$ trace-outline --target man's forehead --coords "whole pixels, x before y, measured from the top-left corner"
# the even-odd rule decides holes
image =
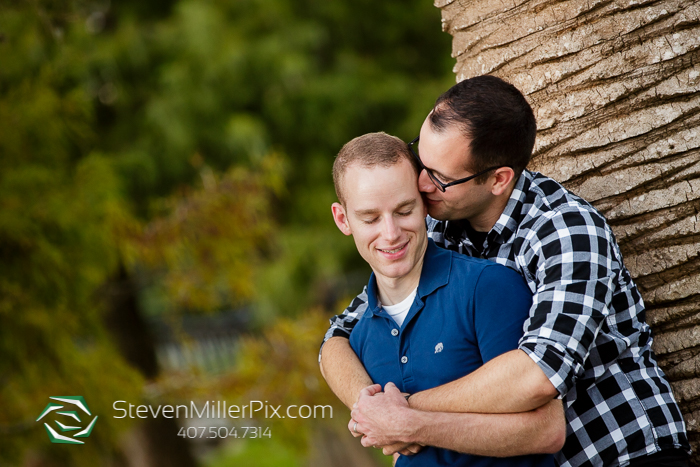
[[[454,144],[469,146],[471,144],[472,138],[469,133],[464,130],[463,126],[456,123],[447,124],[443,127],[437,129],[427,118],[421,127],[420,134],[419,132],[420,139],[419,144],[424,142],[439,143],[443,143],[448,141]]]
[[[446,169],[450,168],[467,166],[471,161],[471,138],[464,134],[461,128],[457,125],[452,124],[442,129],[436,129],[426,120],[421,130],[418,145],[419,155],[423,163],[435,167],[428,167],[434,170],[442,168]]]
[[[397,177],[401,177],[408,170],[414,172],[410,163],[406,159],[402,159],[391,165],[378,164],[370,165],[366,165],[359,163],[352,163],[346,168],[344,176],[345,188],[351,191],[359,186],[366,185],[368,179],[374,179],[390,181]]]
[[[388,204],[396,206],[404,205],[411,200],[416,201],[420,196],[417,186],[417,176],[409,162],[405,160],[405,165],[401,162],[388,166],[382,166],[378,165],[369,167],[358,165],[350,166],[346,171],[343,182],[343,189],[347,201],[352,203],[352,210],[364,210],[386,208]]]

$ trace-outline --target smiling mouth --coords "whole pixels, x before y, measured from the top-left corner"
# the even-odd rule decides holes
[[[389,250],[385,249],[377,249],[380,251],[389,254],[394,254],[400,251],[405,248],[408,244],[408,242],[406,242],[406,243],[399,247],[398,248]]]

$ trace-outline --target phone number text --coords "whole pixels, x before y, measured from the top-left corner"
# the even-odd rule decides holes
[[[269,427],[259,427],[251,426],[249,427],[236,427],[232,428],[224,427],[181,427],[177,435],[184,438],[245,438],[249,439],[264,438],[271,438],[272,434]]]

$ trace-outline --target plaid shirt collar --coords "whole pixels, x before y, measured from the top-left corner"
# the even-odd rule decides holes
[[[525,216],[529,208],[526,203],[528,194],[532,183],[533,174],[525,169],[521,174],[511,194],[504,210],[495,224],[489,232],[487,236],[487,244],[494,244],[492,243],[504,244],[508,242],[516,231],[522,220]],[[456,243],[466,243],[471,246],[474,246],[471,241],[464,233],[463,220],[451,221],[438,221],[428,216],[430,231],[440,230],[444,232],[445,237]]]

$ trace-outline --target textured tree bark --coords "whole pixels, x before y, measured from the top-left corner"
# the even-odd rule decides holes
[[[494,74],[512,83],[527,96],[538,120],[538,138],[530,168],[555,178],[592,203],[608,219],[618,239],[627,264],[643,294],[647,308],[647,319],[655,333],[654,349],[682,408],[694,451],[694,464],[700,466],[700,215],[700,21],[700,4],[695,0],[578,0],[558,1],[436,0],[435,5],[442,10],[443,30],[453,35],[453,56],[457,61],[454,69],[458,81],[481,74]]]

